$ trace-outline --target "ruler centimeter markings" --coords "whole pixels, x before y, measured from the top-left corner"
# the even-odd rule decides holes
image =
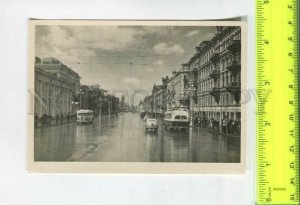
[[[299,204],[299,124],[298,89],[298,62],[299,58],[298,53],[298,0],[256,0],[256,65],[257,103],[257,135],[256,139],[257,143],[257,204]]]

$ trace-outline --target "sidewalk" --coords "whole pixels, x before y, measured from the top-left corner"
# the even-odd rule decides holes
[[[241,135],[237,134],[225,133],[221,132],[219,128],[217,129],[213,129],[209,127],[200,127],[199,125],[195,125],[192,127],[197,127],[197,128],[212,132],[213,133],[222,135],[226,137],[241,137]]]
[[[75,123],[76,121],[76,119],[70,119],[69,122],[66,118],[61,120],[60,118],[58,121],[55,119],[51,119],[51,121],[46,123],[43,123],[39,120],[36,124],[35,122],[34,128],[49,127],[49,126],[62,125],[70,123]]]

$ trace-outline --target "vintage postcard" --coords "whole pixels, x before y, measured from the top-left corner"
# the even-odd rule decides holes
[[[246,85],[246,23],[238,21],[135,21],[29,20],[29,72],[28,150],[28,168],[30,172],[116,173],[136,173],[219,174],[241,174],[245,172],[246,122],[246,101],[245,97]]]

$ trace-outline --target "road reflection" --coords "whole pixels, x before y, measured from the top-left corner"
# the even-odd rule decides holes
[[[97,117],[93,124],[83,125],[78,125],[74,123],[56,126],[44,127],[35,129],[35,144],[34,149],[36,161],[88,161],[123,162],[240,162],[240,138],[236,137],[230,137],[217,134],[196,127],[183,131],[173,131],[165,130],[163,124],[163,120],[159,118],[159,128],[157,133],[145,131],[144,123],[138,114],[130,113],[119,114],[119,115]]]

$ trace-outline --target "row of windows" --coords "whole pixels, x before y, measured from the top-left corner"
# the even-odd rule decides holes
[[[44,82],[37,80],[36,82],[35,89],[40,96],[43,97],[48,97],[54,95],[55,92],[56,96],[60,95],[64,96],[72,94],[70,93],[72,92],[64,88],[57,86],[51,85],[50,87],[49,83]]]
[[[201,106],[217,106],[218,104],[213,96],[209,95],[205,96],[202,96],[198,97],[198,105]],[[232,94],[228,93],[224,93],[220,95],[220,105],[232,105],[236,103]]]
[[[205,81],[207,82],[199,83],[198,88],[198,92],[204,92],[209,90],[213,87],[218,87],[214,84],[216,83],[211,79],[209,80]]]
[[[208,96],[204,96],[198,97],[198,105],[201,106],[216,106],[217,104],[215,101],[214,97],[210,95],[206,95]]]
[[[209,78],[210,73],[215,69],[217,69],[216,66],[212,65],[210,65],[210,66],[206,68],[201,70],[202,71],[199,71],[198,77],[198,81],[199,81]]]
[[[237,30],[237,31],[223,39],[216,47],[209,50],[203,55],[201,56],[200,61],[200,66],[205,64],[209,61],[210,61],[211,56],[215,53],[217,53],[225,51],[230,44],[231,44],[233,40],[241,40],[241,36],[240,29]]]
[[[173,118],[178,119],[185,119],[183,120],[187,119],[187,116],[181,115],[175,115],[175,117]],[[165,117],[163,118],[168,119],[172,119],[172,114],[165,114]]]
[[[40,98],[36,98],[35,103],[35,113],[40,116],[44,114],[51,114],[51,115],[59,113],[66,113],[71,112],[72,107],[71,102],[72,102],[71,98],[61,99],[53,99],[56,101],[52,101],[54,100],[50,98],[41,98],[43,99],[42,102]]]
[[[241,56],[240,52],[237,52],[236,55],[233,55],[231,54],[221,59],[220,64],[220,68],[222,71],[226,69],[228,66],[232,64],[232,62],[237,61],[235,62],[240,62],[241,60]]]
[[[220,98],[220,104],[223,105],[230,105],[235,104],[234,98],[232,94],[228,93],[225,93],[221,95]]]
[[[241,40],[241,34],[239,29],[238,32],[237,30],[234,34],[233,32],[233,35],[228,36],[224,39],[223,40],[219,46],[220,53],[221,52],[222,52],[226,50],[228,46],[232,43],[233,40]]]
[[[225,57],[220,60],[220,66],[218,65],[213,65],[213,64],[205,68],[200,71],[199,70],[198,77],[198,81],[204,80],[205,79],[210,78],[210,74],[214,71],[212,70],[219,70],[219,67],[221,71],[223,71],[230,65],[235,61],[235,62],[239,62],[241,61],[240,52],[234,56],[231,54]]]
[[[202,92],[209,91],[213,88],[225,87],[228,85],[233,84],[231,83],[236,83],[240,84],[241,80],[240,81],[240,76],[239,72],[237,75],[233,75],[229,72],[227,71],[220,74],[221,77],[216,82],[212,79],[207,79],[206,81],[198,82],[198,92]]]

